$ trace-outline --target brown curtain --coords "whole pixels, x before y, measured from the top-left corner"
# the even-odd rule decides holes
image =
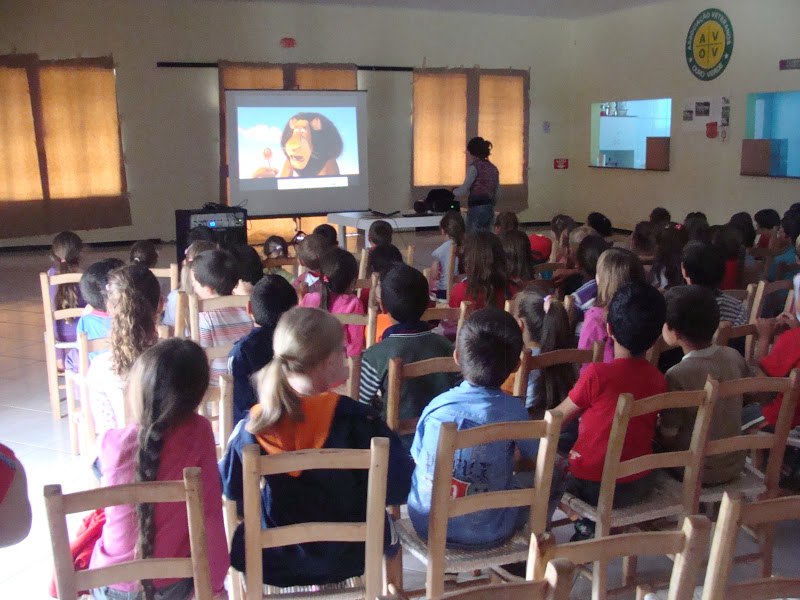
[[[4,143],[0,155],[0,237],[5,238],[56,232],[65,229],[88,229],[129,225],[131,221],[125,178],[116,96],[114,67],[112,57],[41,61],[34,55],[0,57],[0,130]]]
[[[225,94],[225,90],[357,90],[357,69],[355,64],[313,64],[309,65],[235,62],[219,61],[220,151],[220,203],[228,204],[228,166],[226,142],[227,136]]]
[[[493,143],[491,159],[499,169],[502,189],[496,210],[518,212],[528,207],[527,171],[529,108],[529,72],[519,70],[489,70],[477,69],[420,69],[414,71],[413,112],[413,147],[412,192],[415,198],[423,198],[431,188],[451,187],[462,184],[466,171],[465,149],[467,141],[474,136],[481,136]]]

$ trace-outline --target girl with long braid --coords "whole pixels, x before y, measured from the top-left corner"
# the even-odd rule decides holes
[[[53,265],[47,271],[49,276],[80,272],[80,262],[83,245],[81,238],[72,231],[62,231],[53,238],[50,256]],[[50,298],[54,310],[84,307],[86,303],[82,297],[79,286],[75,283],[50,286]],[[76,338],[77,319],[57,320],[55,327],[56,342],[74,342]],[[62,348],[56,348],[57,369],[63,370],[66,350]]]
[[[203,503],[211,581],[216,594],[224,598],[224,579],[230,564],[222,517],[221,486],[216,464],[215,441],[210,423],[195,412],[203,398],[209,384],[209,367],[204,351],[194,342],[174,337],[149,348],[135,361],[129,372],[126,399],[133,418],[130,426],[106,431],[100,443],[100,458],[103,486],[145,481],[181,480],[184,467],[201,467],[203,490]],[[92,555],[90,568],[109,566],[138,558],[186,557],[190,551],[186,506],[182,503],[123,505],[105,508],[106,522]],[[192,579],[166,579],[128,582],[91,590],[92,598],[111,600],[183,600],[193,597]]]

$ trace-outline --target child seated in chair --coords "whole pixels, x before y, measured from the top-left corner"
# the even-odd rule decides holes
[[[239,515],[243,510],[243,449],[248,445],[257,443],[263,456],[307,449],[369,448],[373,437],[387,437],[390,443],[386,499],[387,505],[403,504],[408,494],[413,463],[397,437],[371,408],[331,391],[344,382],[348,374],[345,364],[344,337],[341,325],[330,313],[314,308],[294,307],[282,315],[273,337],[274,359],[255,375],[259,404],[251,409],[249,416],[235,427],[226,453],[219,465],[224,495],[238,504]],[[336,470],[311,469],[300,472],[265,476],[262,492],[262,525],[266,528],[317,521],[358,522],[364,520],[367,498],[367,476],[363,470]],[[280,587],[337,583],[364,573],[364,543],[316,542],[262,549],[264,583]],[[238,570],[245,571],[245,551],[243,526],[238,526],[231,544],[231,564]],[[392,555],[401,550],[387,518],[384,535],[384,553]]]
[[[415,530],[421,538],[427,539],[433,480],[440,429],[443,423],[455,422],[459,430],[508,421],[527,421],[529,416],[521,400],[503,392],[500,387],[507,377],[518,368],[523,342],[521,329],[512,315],[498,308],[487,308],[476,311],[465,322],[458,336],[454,358],[461,367],[464,382],[433,399],[423,411],[418,424],[411,451],[416,464],[408,501],[408,513]],[[522,439],[468,448],[457,452],[452,479],[452,491],[458,497],[478,493],[529,487],[538,449],[538,440]],[[456,547],[489,547],[501,544],[525,524],[529,512],[523,507],[481,511],[451,519],[448,525],[447,544]],[[515,469],[515,454],[518,450],[521,459]]]
[[[638,281],[625,284],[615,293],[608,307],[607,324],[608,335],[614,346],[614,360],[609,363],[589,363],[568,396],[556,409],[563,414],[565,424],[580,415],[578,438],[569,453],[569,473],[566,480],[566,492],[594,506],[598,503],[604,463],[617,404],[620,394],[629,393],[637,400],[667,391],[667,383],[663,375],[643,357],[645,353],[659,337],[665,320],[666,304],[660,292],[648,284]],[[651,454],[656,422],[655,413],[631,419],[623,446],[621,458],[625,460]],[[650,491],[652,480],[651,472],[645,472],[618,479],[614,499],[614,506],[620,508],[639,503]],[[594,537],[594,523],[586,518],[576,522],[573,541]]]
[[[424,275],[412,267],[399,263],[389,269],[381,280],[381,308],[389,314],[392,324],[384,333],[380,341],[366,350],[362,355],[361,375],[359,394],[360,401],[372,405],[385,419],[388,368],[391,358],[400,357],[406,363],[440,357],[450,357],[453,352],[453,345],[447,338],[432,332],[429,323],[419,321],[429,304],[428,285]],[[446,373],[435,373],[403,382],[401,389],[399,415],[401,420],[417,418],[428,403],[436,396],[452,387],[455,382],[454,375]]]
[[[254,286],[250,299],[250,311],[256,323],[252,331],[236,342],[229,356],[228,367],[234,381],[233,400],[233,424],[248,416],[249,409],[258,402],[251,381],[252,375],[268,364],[273,359],[273,335],[278,321],[282,314],[297,304],[297,295],[289,282],[280,275],[266,275]]]
[[[662,336],[667,344],[680,346],[684,354],[682,360],[667,371],[666,376],[669,389],[687,391],[704,389],[708,375],[721,382],[750,376],[750,371],[743,357],[733,348],[713,344],[712,339],[719,323],[719,310],[714,293],[710,289],[696,285],[672,287],[665,294],[667,304],[666,321],[663,327]],[[696,408],[664,410],[659,414],[658,443],[667,451],[685,450],[689,448],[695,421]],[[742,424],[743,397],[727,398],[718,403],[711,420],[708,440],[716,440],[739,435]],[[719,485],[732,480],[739,474],[744,466],[745,455],[741,452],[710,456],[705,459],[702,476],[702,484],[708,486]]]
[[[229,252],[222,250],[213,250],[200,253],[192,262],[191,271],[192,287],[197,297],[202,300],[231,295],[239,280],[239,273],[235,259]],[[246,309],[241,307],[228,307],[199,313],[199,344],[204,348],[233,344],[252,330],[253,322]],[[219,376],[227,373],[227,360],[223,358],[211,361],[211,386],[218,385]]]

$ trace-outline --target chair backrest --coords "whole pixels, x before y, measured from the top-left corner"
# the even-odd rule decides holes
[[[484,600],[495,597],[511,600],[569,600],[575,568],[574,564],[569,561],[561,559],[555,559],[546,565],[544,577],[541,581],[532,581],[491,584],[445,594],[442,598],[450,600]]]
[[[211,422],[217,421],[217,428],[218,442],[216,446],[218,460],[223,456],[233,429],[233,392],[234,384],[232,376],[225,374],[219,376],[219,385],[218,406],[215,414],[205,415]]]
[[[550,272],[566,268],[566,266],[564,263],[550,262],[542,263],[534,266],[533,271],[536,276],[544,272]]]
[[[83,314],[84,308],[76,308],[55,310],[50,294],[50,286],[79,283],[82,273],[71,273],[51,276],[44,272],[39,274],[45,326],[44,338],[46,363],[51,410],[54,419],[61,419],[60,406],[59,375],[57,364],[56,348],[73,347],[75,344],[59,343],[56,339],[56,321],[79,318]]]
[[[352,399],[359,402],[359,394],[361,373],[362,357],[362,353],[348,358],[348,363],[349,375],[346,385],[347,395]]]
[[[392,358],[389,362],[387,381],[386,408],[386,422],[390,429],[400,435],[413,434],[415,431],[418,418],[404,420],[400,421],[399,410],[402,384],[404,380],[437,373],[460,373],[461,369],[452,356],[447,356],[406,363],[399,357]]]
[[[782,393],[783,397],[774,433],[769,433],[762,431],[752,434],[746,434],[708,441],[704,455],[709,456],[743,451],[769,450],[769,456],[765,467],[764,480],[766,491],[764,497],[771,498],[778,495],[780,474],[788,435],[791,429],[800,390],[800,370],[794,369],[788,377],[752,377],[726,381],[719,383],[717,402],[724,403],[727,399],[748,394],[765,393]]]
[[[759,335],[759,331],[755,322],[733,327],[729,321],[720,321],[718,328],[712,340],[714,344],[727,347],[732,339],[745,338],[745,349],[744,358],[748,364],[754,364],[754,355]]]
[[[151,268],[150,270],[156,278],[168,279],[170,286],[170,292],[178,289],[180,285],[179,271],[179,267],[177,263],[171,263],[169,267],[157,268]]]
[[[192,340],[198,343],[200,342],[199,313],[204,312],[227,308],[235,307],[247,309],[250,301],[250,295],[235,295],[221,296],[205,299],[201,299],[193,294],[188,296],[190,336]],[[178,321],[176,315],[176,337],[178,330]]]
[[[78,590],[96,588],[114,583],[143,579],[184,578],[193,578],[195,597],[202,600],[211,600],[213,596],[207,552],[206,534],[202,500],[202,482],[199,467],[184,468],[183,481],[160,481],[120,485],[66,494],[62,493],[61,485],[48,485],[43,489],[53,551],[54,565],[59,598],[78,598]],[[159,558],[137,559],[106,567],[78,571],[74,569],[69,543],[66,514],[89,511],[96,508],[126,504],[155,503],[162,502],[186,502],[191,556],[187,558]]]
[[[533,356],[529,347],[524,348],[520,358],[520,365],[515,376],[513,395],[522,398],[526,398],[529,376],[532,371],[538,370],[557,365],[572,363],[579,367],[588,362],[602,362],[605,344],[601,341],[595,341],[591,349],[566,349],[556,350]]]
[[[432,321],[436,320],[457,323],[456,330],[456,339],[465,320],[472,311],[472,303],[469,301],[462,301],[460,306],[457,308],[447,306],[428,308],[423,314],[420,319],[422,321]]]
[[[413,266],[414,262],[415,250],[415,246],[410,244],[406,246],[403,256],[405,264],[410,265],[408,266]]]
[[[298,261],[296,257],[282,257],[278,258],[264,258],[261,265],[265,268],[282,268],[295,276],[298,274]]]
[[[752,530],[768,530],[772,532],[776,522],[800,519],[800,496],[790,496],[747,503],[743,502],[741,496],[732,496],[726,493],[723,497],[712,541],[707,570],[702,593],[702,600],[761,600],[800,596],[800,578],[769,577],[757,579],[741,583],[729,584],[728,580],[732,569],[738,534],[741,527],[746,527]]]
[[[361,249],[359,260],[358,279],[365,279],[367,276],[368,261],[369,251],[366,247]]]
[[[89,390],[87,376],[90,363],[89,357],[90,353],[108,351],[110,347],[110,338],[100,338],[92,340],[88,340],[87,334],[83,332],[78,335],[78,378],[81,402],[81,412],[86,434],[86,442],[93,445],[96,437],[95,423],[89,399]],[[123,402],[123,408],[124,422],[128,422],[125,414],[127,407]]]
[[[304,450],[273,455],[261,455],[258,445],[245,446],[243,460],[244,482],[243,496],[244,508],[246,599],[261,600],[263,590],[262,549],[303,543],[329,541],[354,542],[365,542],[365,598],[376,598],[382,591],[382,565],[389,443],[388,438],[372,438],[370,450],[339,449]],[[262,503],[260,482],[263,476],[302,471],[311,469],[368,470],[366,522],[309,522],[265,529],[261,528]]]
[[[443,423],[440,429],[432,489],[427,546],[429,554],[426,579],[427,596],[436,598],[442,595],[444,583],[445,551],[448,519],[484,510],[511,507],[526,507],[529,511],[528,528],[531,533],[544,533],[547,523],[549,498],[559,434],[563,418],[560,412],[547,411],[543,420],[533,421],[497,423],[458,431],[455,423]],[[530,488],[480,493],[452,499],[451,493],[455,451],[498,441],[528,439],[540,439],[534,475],[534,487]]]
[[[354,285],[355,294],[360,297],[360,295],[363,289],[369,290],[368,306],[375,305],[377,306],[375,295],[377,291],[379,282],[379,274],[375,272],[369,277],[361,278],[357,279]]]
[[[667,350],[673,349],[679,347],[676,345],[673,346],[666,343],[663,337],[660,334],[655,343],[647,351],[645,355],[646,360],[652,365],[657,367],[662,353]]]
[[[458,251],[457,247],[455,243],[451,243],[448,255],[446,270],[447,275],[446,288],[446,299],[450,298],[452,288],[455,282],[456,274],[457,255]]]
[[[695,586],[709,543],[711,524],[706,516],[692,515],[685,518],[681,528],[673,531],[641,532],[609,536],[571,543],[556,544],[552,532],[532,536],[527,568],[528,579],[538,581],[544,578],[548,562],[558,558],[576,564],[607,561],[628,556],[667,555],[674,559],[667,600],[691,600]]]
[[[173,331],[173,337],[186,338],[187,331],[190,331],[189,320],[189,298],[190,294],[186,291],[182,290],[178,290],[176,295],[175,310],[175,323]]]
[[[757,318],[761,316],[764,306],[767,297],[776,292],[785,290],[787,292],[792,290],[793,285],[791,280],[780,280],[772,282],[762,281],[757,282],[754,294],[750,314],[750,322],[754,323]]]
[[[367,349],[375,344],[377,316],[377,306],[370,306],[364,315],[349,313],[330,313],[343,325],[359,325],[365,327],[365,342]]]
[[[619,399],[613,421],[605,459],[597,508],[597,537],[610,535],[610,520],[616,484],[618,479],[646,471],[669,468],[683,468],[682,501],[684,515],[698,514],[699,510],[699,496],[703,457],[719,384],[709,377],[704,390],[669,392],[637,400],[630,394],[622,394]],[[636,417],[677,408],[697,408],[689,450],[654,453],[623,461],[621,456],[629,422]]]

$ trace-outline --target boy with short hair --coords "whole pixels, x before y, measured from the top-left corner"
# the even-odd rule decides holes
[[[230,295],[239,280],[238,270],[234,257],[226,250],[211,250],[200,253],[191,263],[191,279],[194,292],[200,300]],[[199,313],[199,344],[205,348],[235,343],[253,329],[253,321],[245,308],[237,307],[229,307]],[[219,376],[227,373],[227,359],[222,358],[211,361],[210,386],[217,386]]]
[[[512,371],[517,369],[523,344],[522,333],[516,321],[508,312],[492,307],[476,311],[466,320],[458,336],[454,358],[461,367],[465,382],[433,399],[421,415],[411,450],[416,466],[408,499],[408,514],[417,533],[423,540],[427,538],[433,479],[440,428],[443,423],[455,422],[459,430],[500,422],[529,420],[528,413],[519,399],[502,392],[500,386]],[[452,481],[453,493],[458,496],[523,487],[514,481],[514,451],[519,450],[522,461],[519,468],[531,471],[538,448],[538,440],[523,439],[510,442],[493,444],[464,449],[457,453]],[[497,545],[510,537],[523,523],[525,507],[489,510],[451,519],[448,525],[447,544],[471,547]]]
[[[666,317],[662,335],[667,344],[680,346],[684,354],[682,361],[666,371],[666,378],[669,389],[687,391],[703,389],[709,376],[721,382],[750,376],[750,371],[743,357],[733,348],[711,344],[719,322],[719,310],[714,294],[710,289],[696,285],[672,287],[665,294],[667,305]],[[659,444],[668,451],[688,450],[693,432],[696,409],[667,409],[659,414]],[[741,431],[743,398],[739,396],[734,398],[727,398],[716,406],[711,421],[709,440],[717,440],[739,435]],[[744,466],[745,454],[740,452],[706,457],[702,475],[702,484],[708,486],[718,485],[730,481],[738,476]]]
[[[637,400],[667,391],[667,383],[663,375],[643,357],[659,336],[664,322],[666,309],[664,298],[658,290],[643,282],[632,282],[621,287],[613,297],[608,307],[607,326],[608,334],[614,345],[614,361],[609,363],[592,363],[586,366],[577,382],[566,398],[556,409],[564,415],[564,424],[580,415],[578,438],[569,453],[569,473],[566,480],[566,492],[596,506],[598,502],[605,458],[615,413],[620,393],[630,393]],[[656,422],[656,414],[648,414],[630,421],[622,451],[623,460],[651,454]],[[614,507],[630,506],[642,500],[650,490],[651,472],[635,474],[618,480],[614,497]],[[573,541],[590,538],[594,536],[594,523],[586,518],[576,522]]]
[[[681,258],[681,272],[686,282],[691,285],[698,285],[708,288],[714,293],[716,301],[719,307],[719,319],[730,322],[734,326],[746,324],[748,316],[744,304],[736,298],[722,292],[719,288],[724,276],[725,268],[725,258],[719,249],[709,244],[701,242],[690,242],[684,248]]]
[[[279,275],[266,275],[254,286],[250,299],[250,311],[255,323],[254,329],[235,343],[228,359],[228,370],[234,381],[233,400],[233,420],[234,424],[248,415],[250,408],[258,402],[251,380],[252,375],[268,364],[273,358],[273,334],[280,316],[291,308],[297,305],[297,295],[289,282]]]
[[[383,396],[386,392],[389,362],[398,356],[406,363],[453,355],[453,345],[448,339],[431,331],[430,324],[419,320],[429,305],[428,282],[422,273],[410,266],[400,263],[391,267],[381,278],[381,308],[390,316],[392,325],[385,330],[380,341],[363,352],[362,357],[359,397],[360,401],[371,405],[386,418],[386,408]],[[446,373],[436,373],[404,381],[401,387],[399,416],[401,420],[417,418],[431,399],[451,388],[456,383],[456,376]]]
[[[792,266],[796,264],[797,260],[797,255],[795,247],[797,242],[800,237],[800,211],[796,211],[790,210],[786,212],[781,220],[779,229],[776,237],[777,243],[780,253],[773,257],[768,276],[769,281],[775,281],[779,279],[791,279],[795,271],[788,270],[788,274],[781,272],[784,266]]]
[[[375,220],[369,227],[367,236],[370,246],[378,246],[392,244],[393,229],[390,223],[384,220]]]

